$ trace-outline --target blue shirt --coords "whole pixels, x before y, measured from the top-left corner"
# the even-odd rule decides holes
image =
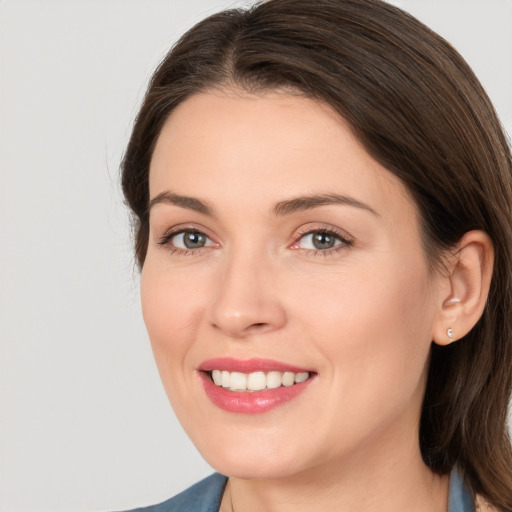
[[[147,507],[135,509],[127,512],[218,512],[223,493],[227,480],[225,476],[216,473],[201,481],[174,497],[162,503]],[[451,475],[450,479],[449,498],[449,505],[448,512],[474,512],[475,510],[471,495],[464,485],[458,473],[454,470]]]

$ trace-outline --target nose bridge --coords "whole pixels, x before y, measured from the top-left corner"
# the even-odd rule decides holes
[[[219,276],[215,297],[212,303],[210,312],[211,324],[231,337],[243,337],[249,334],[259,332],[267,332],[281,327],[287,319],[275,287],[276,264],[264,251],[258,250],[249,246],[233,248],[225,256]]]

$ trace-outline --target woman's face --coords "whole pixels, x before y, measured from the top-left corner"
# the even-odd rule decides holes
[[[155,148],[150,171],[150,239],[142,276],[143,312],[161,378],[179,420],[206,460],[224,474],[242,477],[279,477],[346,464],[363,468],[372,459],[418,451],[418,427],[428,355],[439,308],[441,281],[429,271],[421,243],[416,207],[397,178],[371,158],[353,136],[346,124],[328,107],[312,100],[280,93],[252,94],[213,92],[194,95],[178,106],[165,124]]]

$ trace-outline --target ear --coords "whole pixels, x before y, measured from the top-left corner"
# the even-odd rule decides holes
[[[470,231],[464,235],[457,245],[453,254],[448,257],[446,262],[447,274],[442,277],[443,283],[440,300],[440,313],[434,328],[433,341],[439,345],[446,345],[463,337],[471,330],[481,317],[487,300],[493,271],[494,259],[494,248],[490,238],[484,231]]]

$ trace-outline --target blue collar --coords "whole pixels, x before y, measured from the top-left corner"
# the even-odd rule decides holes
[[[475,510],[473,500],[469,491],[465,486],[460,475],[456,469],[454,469],[451,474],[449,492],[449,505],[448,512],[474,512]]]
[[[223,493],[227,480],[225,476],[216,473],[199,482],[173,498],[158,505],[136,509],[130,512],[183,512],[184,510],[192,512],[218,512]],[[449,503],[448,512],[475,512],[473,501],[470,492],[464,485],[460,474],[454,469],[451,474],[449,492]]]
[[[449,492],[449,501],[448,512],[475,512],[475,508],[472,496],[470,492],[464,484],[460,474],[455,467],[451,473],[450,477]],[[213,475],[217,489],[217,494],[216,505],[219,505],[227,478],[218,474]],[[214,510],[218,510],[216,507]]]

